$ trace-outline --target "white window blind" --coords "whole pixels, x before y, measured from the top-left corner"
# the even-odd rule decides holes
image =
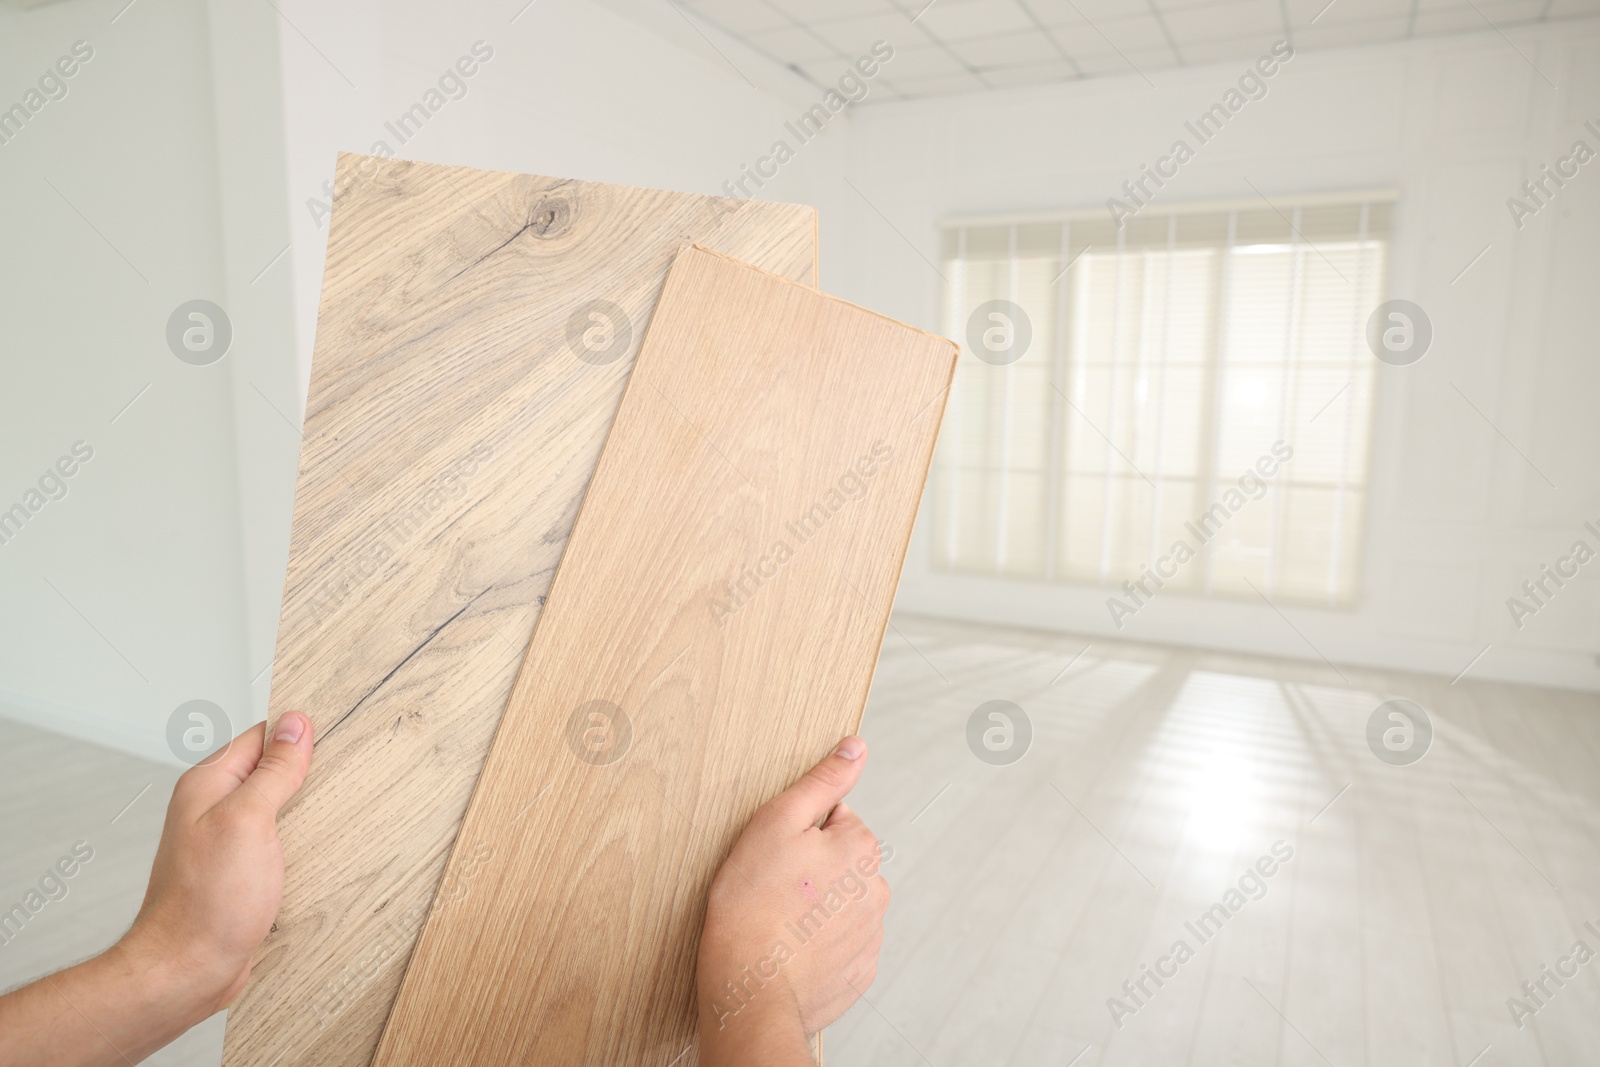
[[[1275,600],[1349,607],[1359,591],[1375,359],[1364,343],[1367,318],[1382,299],[1392,205],[1386,197],[1276,204],[1272,207],[1143,213],[1118,228],[1105,218],[951,223],[943,237],[945,332],[963,347],[941,443],[933,489],[933,567],[940,570],[1119,587],[1156,563],[1180,537],[1200,550],[1165,587],[1195,594],[1254,597],[1246,579]],[[1253,496],[1203,545],[1184,532],[1280,442],[1294,449],[1261,496]]]

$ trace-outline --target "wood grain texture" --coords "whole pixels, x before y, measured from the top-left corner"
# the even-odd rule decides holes
[[[693,959],[709,881],[755,808],[784,788],[859,724],[957,354],[954,344],[709,251],[689,247],[674,265],[467,814],[442,893],[417,946],[374,1062],[377,1067],[422,1067],[445,1062],[659,1067],[694,1064]]]
[[[683,241],[697,241],[814,285],[816,213],[807,208],[345,155],[338,168],[270,703],[273,716],[293,708],[309,713],[317,730],[316,758],[306,786],[279,816],[288,872],[281,913],[228,1024],[225,1064],[336,1067],[368,1064],[515,677],[668,268]],[[590,301],[614,303],[629,325],[611,363],[577,359],[621,337],[587,316]]]

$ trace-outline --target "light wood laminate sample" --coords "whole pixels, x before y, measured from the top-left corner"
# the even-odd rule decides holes
[[[272,717],[294,708],[310,715],[318,737],[311,777],[278,819],[287,861],[283,906],[240,1001],[230,1011],[224,1062],[231,1067],[353,1067],[368,1064],[440,876],[669,267],[683,242],[696,241],[809,285],[816,282],[816,216],[811,208],[348,155],[339,159],[270,700]]]
[[[450,1061],[489,1067],[526,1063],[636,1067],[694,1064],[693,961],[710,880],[755,808],[785,788],[860,722],[957,355],[955,344],[707,250],[687,248],[671,272],[462,828],[441,896],[418,943],[374,1062],[379,1067],[419,1067]]]

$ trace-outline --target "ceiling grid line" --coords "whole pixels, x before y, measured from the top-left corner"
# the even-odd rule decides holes
[[[891,4],[931,41],[948,54],[969,74],[981,83],[984,88],[994,88],[983,76],[983,75],[938,35],[937,35],[920,19],[927,14],[927,8],[919,15],[914,16],[912,12],[904,9],[898,0],[890,0]]]
[[[1179,44],[1172,34],[1164,16],[1154,0],[1148,0],[1150,10],[1168,44],[1171,49],[1179,67],[1186,66]]]
[[[1060,42],[1057,36],[1048,29],[1026,0],[1015,0],[1018,7],[1026,14],[1029,19],[1060,56],[1072,67],[1076,77],[1081,79],[1086,76],[1082,67]]]
[[[714,27],[825,92],[881,39],[893,46],[895,55],[870,79],[872,90],[859,106],[985,90],[992,91],[1136,74],[1151,85],[1150,72],[1254,60],[1273,39],[1284,38],[1298,51],[1356,47],[1484,32],[1509,33],[1518,27],[1600,17],[1600,0],[1412,0],[1387,7],[1369,0],[1149,0],[1135,4],[1101,0],[778,0],[674,0],[703,24]],[[600,0],[621,12],[651,0]]]

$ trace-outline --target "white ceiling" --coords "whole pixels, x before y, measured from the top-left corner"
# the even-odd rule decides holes
[[[1282,37],[1301,50],[1401,41],[1410,38],[1507,28],[1530,23],[1600,13],[1600,0],[1322,0],[932,0],[740,0],[667,0],[821,87],[829,86],[879,39],[893,45],[895,56],[874,80],[867,103],[1115,75],[1143,75],[1184,66],[1252,60]]]

